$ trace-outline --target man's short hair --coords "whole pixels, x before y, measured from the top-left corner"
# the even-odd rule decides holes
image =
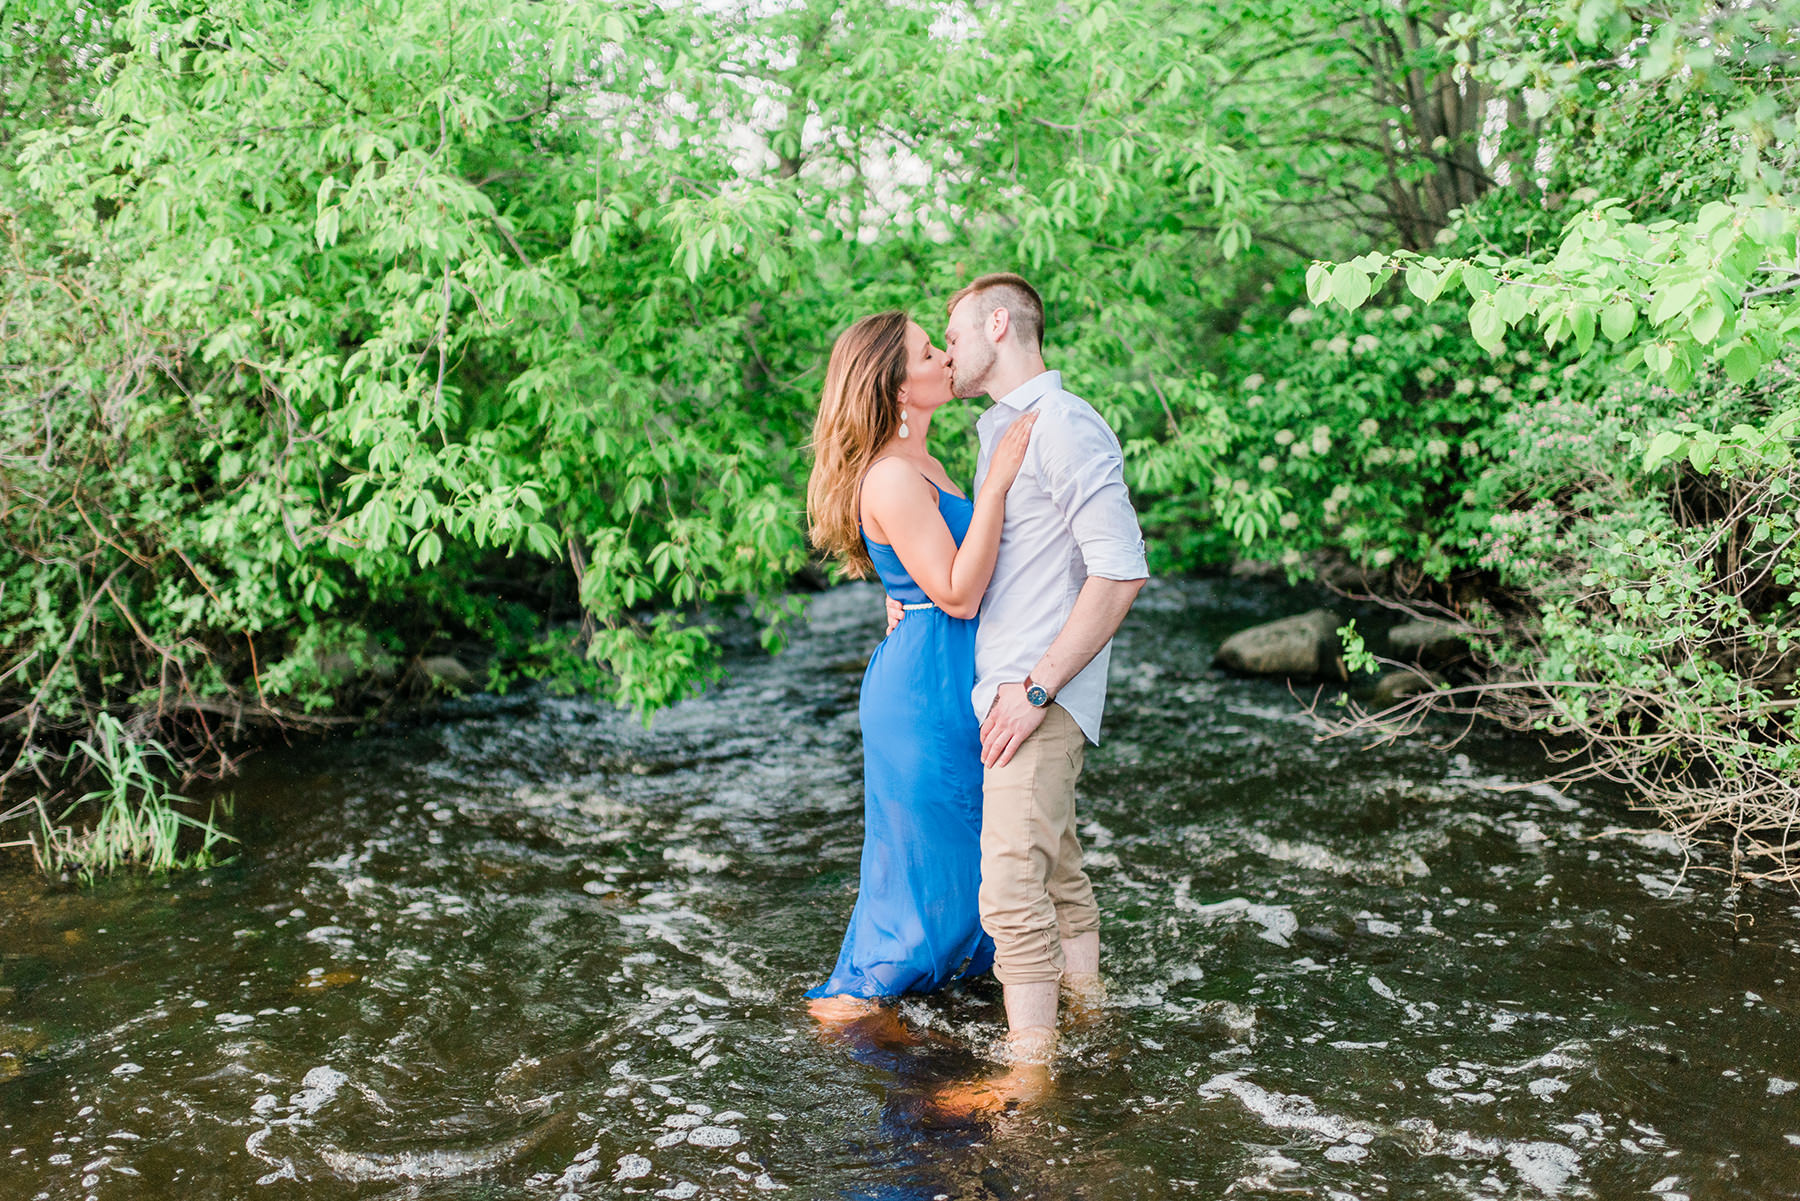
[[[982,275],[956,292],[948,301],[947,312],[953,312],[964,298],[975,297],[977,307],[975,315],[977,323],[984,323],[995,310],[1002,308],[1008,310],[1010,327],[1021,337],[1041,350],[1045,326],[1045,312],[1041,297],[1031,284],[1017,274],[1000,272]]]

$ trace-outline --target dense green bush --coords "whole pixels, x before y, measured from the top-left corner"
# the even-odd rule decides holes
[[[1800,96],[1800,30],[1793,5],[1658,10],[1615,3],[1551,8],[1547,23],[1489,66],[1539,81],[1538,108],[1564,124],[1552,184],[1566,186],[1573,212],[1553,240],[1471,253],[1453,245],[1429,255],[1403,250],[1310,269],[1311,297],[1356,311],[1393,276],[1419,297],[1456,296],[1473,338],[1500,366],[1518,362],[1520,334],[1535,330],[1544,348],[1581,356],[1559,372],[1541,370],[1491,415],[1488,463],[1434,529],[1458,538],[1463,556],[1422,560],[1441,579],[1447,564],[1474,568],[1494,580],[1486,600],[1462,606],[1467,640],[1491,674],[1472,684],[1419,694],[1385,715],[1358,715],[1347,728],[1409,728],[1431,711],[1450,708],[1493,716],[1516,727],[1572,737],[1561,779],[1614,779],[1685,835],[1730,846],[1720,867],[1735,875],[1799,880],[1800,738],[1793,721],[1800,654],[1800,534],[1794,516],[1800,422],[1800,382],[1794,370],[1800,337],[1800,214],[1787,194],[1794,177],[1794,103]],[[1663,169],[1659,191],[1631,205],[1615,198],[1659,164],[1650,129],[1688,131],[1681,172]],[[1608,91],[1625,119],[1602,127],[1581,107]],[[1554,47],[1596,57],[1578,72],[1556,64]]]

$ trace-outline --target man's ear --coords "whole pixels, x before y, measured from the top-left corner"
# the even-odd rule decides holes
[[[990,318],[990,336],[992,341],[996,343],[1000,342],[1010,330],[1010,312],[1003,307],[997,307]]]

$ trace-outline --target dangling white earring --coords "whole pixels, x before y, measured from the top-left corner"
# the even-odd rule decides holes
[[[910,437],[910,431],[907,424],[907,415],[906,410],[902,407],[901,414],[901,421],[898,432],[898,437],[902,439],[906,439]]]

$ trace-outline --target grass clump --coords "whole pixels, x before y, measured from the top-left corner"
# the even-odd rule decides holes
[[[92,725],[93,738],[76,741],[69,763],[98,773],[104,785],[82,794],[57,812],[39,796],[0,816],[37,819],[37,829],[28,838],[7,845],[29,845],[37,865],[46,875],[76,878],[86,884],[127,866],[156,871],[205,867],[221,862],[220,844],[237,840],[220,828],[221,805],[213,803],[203,819],[178,807],[194,803],[169,787],[163,773],[176,760],[168,748],[156,740],[135,738],[113,715],[101,714]]]

